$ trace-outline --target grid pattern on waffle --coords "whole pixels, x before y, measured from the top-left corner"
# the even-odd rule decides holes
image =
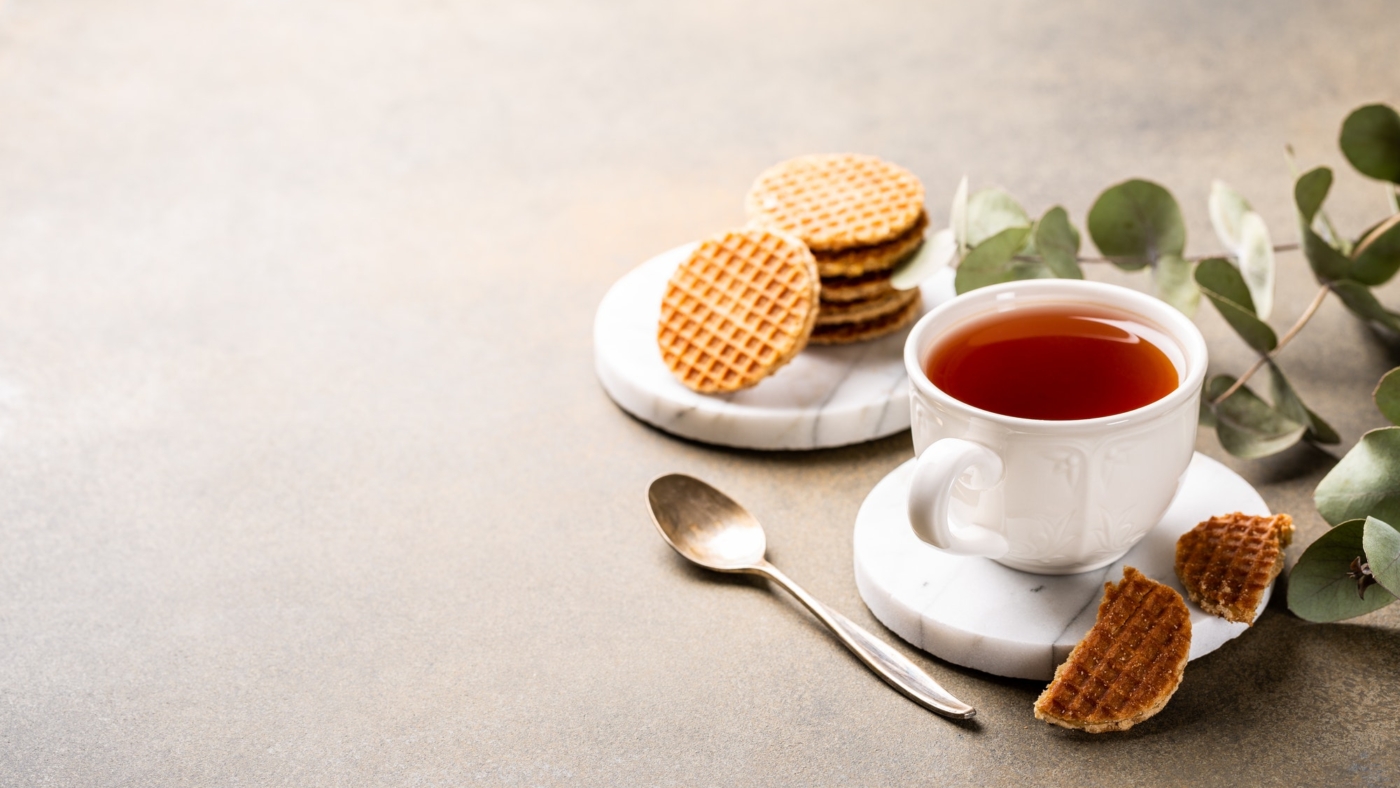
[[[905,169],[871,156],[856,154],[827,154],[798,157],[777,164],[758,175],[746,198],[746,209],[751,220],[795,235],[814,250],[835,250],[883,243],[909,230],[923,210],[924,190],[918,178]]]
[[[893,332],[913,322],[921,314],[922,302],[916,291],[916,297],[900,311],[862,322],[819,326],[813,331],[809,341],[814,345],[824,345],[847,344],[876,338]]]
[[[928,222],[926,213],[921,211],[913,226],[893,239],[876,245],[855,247],[838,251],[814,252],[819,273],[823,277],[848,277],[880,272],[889,273],[903,260],[919,248],[923,243]]]
[[[1293,528],[1289,515],[1261,517],[1235,513],[1208,519],[1180,537],[1176,549],[1176,573],[1193,602],[1206,612],[1221,616],[1231,621],[1252,624],[1256,611],[1265,591],[1281,571],[1283,564],[1282,548],[1290,542]]]
[[[664,362],[685,386],[702,393],[732,392],[754,385],[788,361],[805,346],[815,321],[819,286],[812,255],[800,242],[758,228],[731,232],[703,241],[672,276],[663,295],[657,340]]]
[[[1119,584],[1106,584],[1105,596],[1092,629],[1057,670],[1054,679],[1036,703],[1036,716],[1091,731],[1122,730],[1158,711],[1175,691],[1188,658],[1190,643],[1190,614],[1179,594],[1129,566]]]

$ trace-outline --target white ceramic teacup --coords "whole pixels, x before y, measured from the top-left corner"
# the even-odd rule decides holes
[[[958,297],[927,313],[910,332],[903,358],[911,381],[912,436],[918,459],[908,502],[911,525],[920,539],[953,554],[986,556],[1015,569],[1046,574],[1070,574],[1104,567],[1121,557],[1158,522],[1178,490],[1193,453],[1201,390],[1207,364],[1207,349],[1199,330],[1183,314],[1156,298],[1117,286],[1079,280],[1040,279],[989,286]],[[924,368],[937,340],[948,330],[989,314],[1048,304],[1082,304],[1127,312],[1159,336],[1159,346],[1176,367],[1179,386],[1165,397],[1135,410],[1094,419],[1052,421],[1005,416],[965,404],[932,385]]]

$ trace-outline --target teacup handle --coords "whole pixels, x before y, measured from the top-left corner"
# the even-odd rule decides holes
[[[973,490],[987,490],[1002,480],[1004,465],[999,455],[982,444],[956,438],[944,438],[930,445],[917,459],[908,500],[908,516],[915,533],[921,540],[953,554],[983,556],[996,559],[1009,552],[1009,543],[1003,535],[984,527],[965,523],[953,523],[950,510],[953,486],[961,480],[965,486]]]

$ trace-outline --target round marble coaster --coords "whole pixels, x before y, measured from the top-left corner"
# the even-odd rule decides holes
[[[1196,453],[1181,490],[1158,525],[1123,558],[1108,567],[1076,575],[1054,576],[1031,574],[1011,569],[984,558],[953,556],[924,543],[913,534],[907,516],[907,492],[915,461],[906,462],[878,483],[859,509],[854,532],[855,577],[859,592],[869,609],[885,626],[915,646],[952,663],[1007,677],[1050,680],[1056,668],[1094,624],[1105,581],[1118,581],[1126,564],[1186,595],[1174,573],[1175,544],[1179,536],[1210,516],[1237,511],[1259,515],[1271,514],[1252,485],[1216,461]],[[1187,599],[1192,625],[1191,660],[1211,652],[1249,628],[1203,612]],[[1267,604],[1272,587],[1264,595],[1259,611]]]
[[[812,346],[754,388],[726,395],[704,395],[691,391],[674,378],[662,360],[655,341],[661,299],[668,278],[696,245],[687,243],[648,260],[615,283],[599,305],[594,324],[595,365],[599,379],[609,396],[627,412],[665,431],[703,442],[755,449],[814,449],[863,442],[899,432],[910,427],[907,381],[902,355],[908,328],[873,341],[843,346]],[[954,296],[952,271],[944,271],[923,286],[924,311]]]

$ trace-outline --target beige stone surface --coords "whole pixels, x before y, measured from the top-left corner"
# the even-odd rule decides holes
[[[1031,718],[1039,685],[961,670],[900,647],[981,713],[970,725],[938,719],[888,690],[779,591],[686,568],[656,537],[643,505],[646,482],[667,471],[696,473],[746,503],[768,527],[772,559],[819,598],[889,638],[861,604],[852,579],[850,527],[865,492],[912,452],[907,434],[852,448],[800,454],[733,452],[676,440],[634,421],[610,404],[592,376],[592,312],[611,281],[653,253],[743,221],[742,197],[754,173],[783,157],[818,151],[868,151],[909,167],[927,183],[931,216],[944,217],[957,178],[1008,187],[1036,212],[1062,202],[1078,224],[1101,187],[1134,175],[1160,180],[1183,200],[1193,253],[1217,250],[1204,210],[1211,178],[1224,178],[1252,199],[1282,242],[1294,236],[1284,144],[1340,173],[1332,213],[1353,231],[1382,215],[1381,193],[1342,162],[1334,138],[1349,107],[1399,99],[1395,54],[1400,15],[1386,2],[625,3],[270,0],[0,0],[0,785],[1396,785],[1400,780],[1400,608],[1335,626],[1305,624],[1276,603],[1243,638],[1188,667],[1182,687],[1161,715],[1121,736],[1076,736]],[[1367,394],[1397,358],[1331,302],[1282,358],[1302,395],[1352,442],[1380,421]],[[1310,491],[1339,453],[1300,449],[1270,461],[1229,462],[1301,526],[1290,560],[1323,531]],[[1283,255],[1278,325],[1300,314],[1313,289],[1300,257]],[[1214,313],[1200,314],[1219,371],[1239,371],[1251,359]]]

